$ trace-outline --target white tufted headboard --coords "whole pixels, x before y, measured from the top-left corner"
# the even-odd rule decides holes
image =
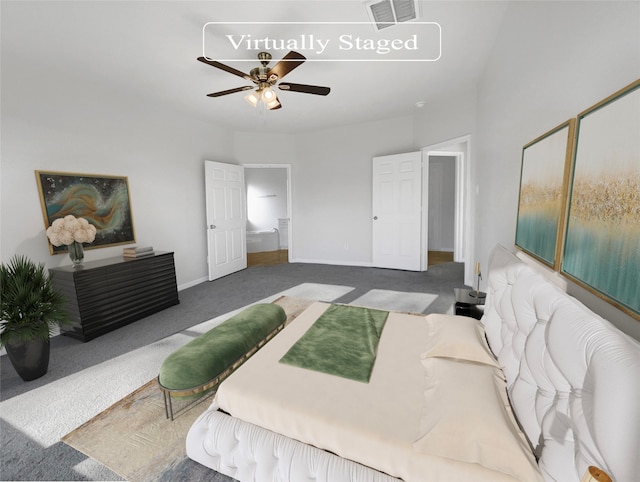
[[[492,252],[489,265],[488,291],[483,321],[489,343],[504,370],[512,406],[539,459],[539,464],[546,480],[562,482],[579,481],[590,464],[605,470],[615,482],[640,481],[640,342],[626,335],[568,295],[499,244]]]

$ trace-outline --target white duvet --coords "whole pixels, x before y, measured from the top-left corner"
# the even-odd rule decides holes
[[[542,480],[539,470],[523,436],[514,423],[506,398],[501,373],[487,349],[478,322],[469,318],[440,315],[421,316],[391,312],[384,327],[373,372],[368,384],[279,363],[280,359],[330,305],[326,303],[316,302],[219,386],[214,404],[234,417],[328,451],[407,481],[441,480],[532,481]],[[447,402],[453,396],[455,403]]]

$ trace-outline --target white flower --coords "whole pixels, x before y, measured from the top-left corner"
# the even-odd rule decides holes
[[[91,224],[89,224],[88,229],[89,232],[88,237],[88,242],[90,243],[94,241],[96,236],[97,230],[95,226]]]
[[[74,232],[73,237],[75,241],[79,243],[83,243],[88,242],[86,234],[87,233],[83,230],[78,230]]]
[[[68,215],[63,218],[56,219],[46,231],[46,233],[50,241],[54,246],[69,245],[74,242],[85,243],[90,243],[94,241],[96,233],[96,227],[83,218],[77,218],[72,215]]]
[[[60,233],[59,239],[62,244],[67,245],[72,244],[74,241],[74,236],[71,232],[67,231],[64,231]]]
[[[72,233],[78,229],[80,228],[80,224],[78,220],[72,215],[68,215],[64,217],[64,229],[69,232]]]
[[[62,244],[59,239],[59,236],[57,230],[56,232],[53,225],[48,228],[46,232],[49,239],[51,243],[55,246],[59,246]]]
[[[50,229],[54,232],[57,233],[61,232],[64,228],[64,220],[61,218],[55,220],[52,224],[49,229]]]

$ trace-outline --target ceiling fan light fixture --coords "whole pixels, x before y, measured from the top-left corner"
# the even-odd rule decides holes
[[[268,102],[265,102],[266,106],[271,110],[276,109],[281,105],[275,94],[274,95],[273,99]]]
[[[257,91],[253,91],[244,97],[247,102],[254,107],[256,107],[260,99],[260,95]]]
[[[269,105],[269,103],[273,101],[275,99],[277,100],[275,92],[269,87],[265,87],[262,91],[262,99],[265,104]]]

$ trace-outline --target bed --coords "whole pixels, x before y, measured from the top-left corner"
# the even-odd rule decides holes
[[[281,362],[288,353],[334,305],[316,302],[222,384],[210,408],[195,421],[186,438],[187,454],[191,459],[238,480],[411,481],[473,480],[500,481],[579,481],[589,466],[599,466],[617,481],[636,480],[640,467],[637,451],[640,446],[640,343],[628,337],[549,282],[500,245],[491,254],[485,315],[481,321],[450,315],[420,315],[390,312],[382,330],[368,383]]]

